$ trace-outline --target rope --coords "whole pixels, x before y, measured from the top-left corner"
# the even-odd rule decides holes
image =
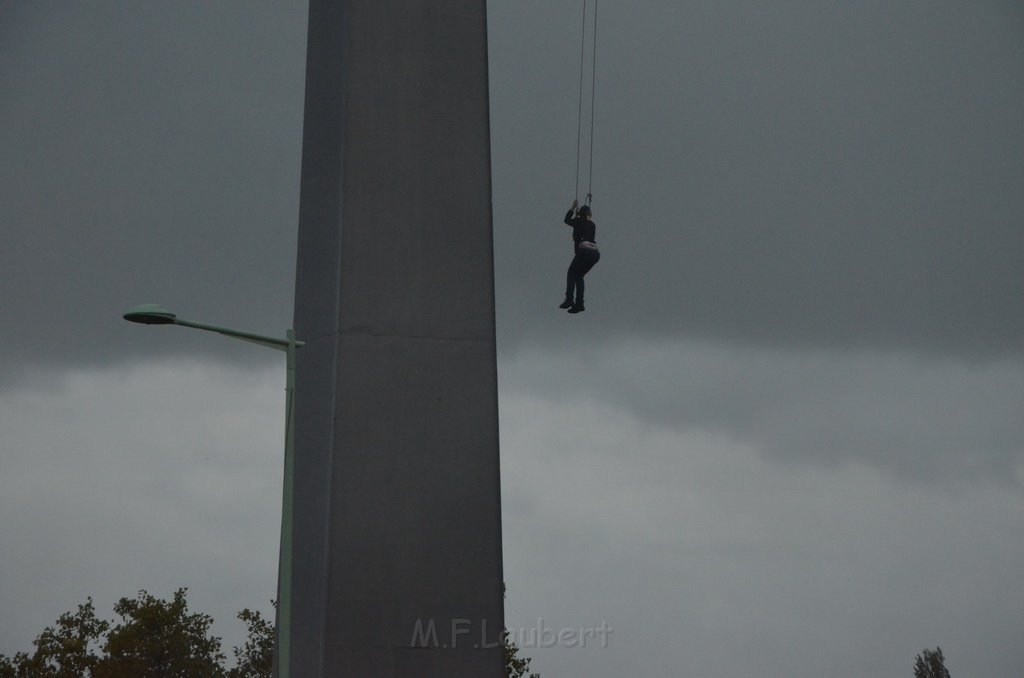
[[[586,51],[585,46],[587,34],[586,28],[587,20],[587,0],[583,0],[583,12],[581,26],[580,73],[578,107],[577,132],[576,173],[574,192],[574,196],[578,202],[581,185],[580,176],[580,161],[583,150],[582,143],[583,105],[585,62]],[[587,191],[584,203],[590,205],[592,198],[594,122],[596,91],[596,60],[597,38],[597,0],[594,0],[593,22],[592,57],[589,145],[587,149],[588,157]]]
[[[586,34],[585,28],[586,24],[586,0],[583,1],[583,11],[581,27],[581,46],[580,69],[578,108],[578,126],[576,164],[576,183],[574,189],[574,198],[578,200],[579,188],[579,170],[582,132],[582,99],[583,93],[584,71],[585,40]]]
[[[597,33],[597,0],[594,0],[594,19],[593,23],[594,27],[593,41],[592,72],[591,107],[590,134],[590,159],[588,175],[588,191],[586,199],[587,204],[590,204],[592,197],[593,163],[594,147],[593,143],[594,137],[594,115],[596,104],[596,69]]]

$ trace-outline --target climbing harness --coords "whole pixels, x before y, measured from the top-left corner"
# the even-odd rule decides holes
[[[594,123],[594,117],[596,94],[596,62],[597,40],[597,0],[593,0],[593,17],[591,23],[591,39],[592,53],[590,65],[591,72],[589,129],[589,143],[587,148],[583,149],[582,145],[584,118],[584,78],[586,62],[587,22],[587,0],[583,0],[583,10],[581,32],[581,44],[579,96],[577,131],[576,174],[574,195],[578,202],[581,185],[580,169],[581,159],[585,149],[588,166],[586,180],[587,191],[584,204],[590,205],[592,198]]]

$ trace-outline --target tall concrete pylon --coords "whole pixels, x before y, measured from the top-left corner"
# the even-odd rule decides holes
[[[290,677],[502,677],[500,635],[503,628],[503,601],[490,167],[486,0],[310,0],[295,313],[296,336],[306,343],[297,356],[289,671]]]

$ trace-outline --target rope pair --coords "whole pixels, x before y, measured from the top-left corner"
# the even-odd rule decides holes
[[[597,38],[597,0],[594,0],[594,5],[592,27],[592,73],[590,107],[590,137],[588,150],[589,162],[587,181],[587,192],[584,204],[590,205],[592,198],[593,161],[594,117],[596,94],[596,60]],[[585,61],[585,53],[587,14],[587,0],[584,0],[581,31],[581,48],[578,115],[577,126],[578,131],[577,140],[575,191],[574,195],[578,201],[580,186],[580,169],[583,114],[583,96]]]

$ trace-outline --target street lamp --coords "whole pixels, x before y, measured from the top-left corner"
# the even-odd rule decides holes
[[[292,546],[292,529],[294,438],[294,407],[295,351],[305,343],[297,340],[292,329],[287,330],[285,339],[272,337],[184,320],[164,307],[154,304],[144,304],[132,308],[123,315],[124,320],[149,325],[164,325],[173,324],[217,333],[286,352],[286,419],[281,531],[279,556],[277,617],[276,632],[277,676],[288,678],[290,653]]]

